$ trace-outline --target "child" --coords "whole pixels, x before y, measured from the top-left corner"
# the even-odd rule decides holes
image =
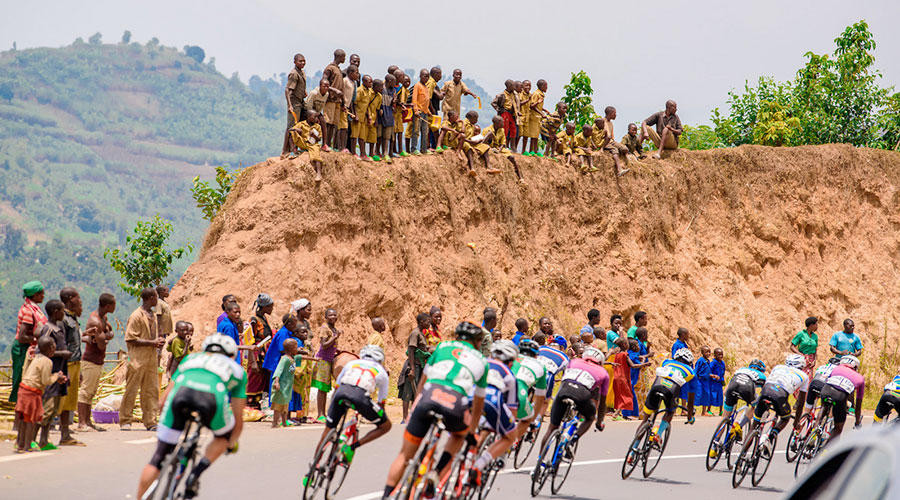
[[[623,410],[623,416],[627,419],[638,416],[638,410],[636,392],[636,386],[640,378],[640,373],[644,367],[650,364],[649,361],[644,360],[641,354],[641,350],[640,341],[636,339],[628,339],[629,345],[628,355],[630,367],[630,376],[631,394],[633,405],[631,409],[627,411]]]
[[[378,115],[383,101],[384,83],[377,79],[373,81],[370,96],[371,98],[367,107],[366,116],[367,123],[365,140],[368,147],[368,158],[375,161],[380,161],[381,159],[376,150],[376,143],[379,142]]]
[[[630,385],[630,360],[628,356],[629,343],[627,338],[623,337],[619,337],[616,341],[616,348],[612,349],[608,354],[607,359],[612,360],[613,368],[614,403],[615,413],[614,420],[618,420],[624,417],[623,412],[633,408],[633,403]]]
[[[456,151],[461,160],[463,156],[461,151],[465,132],[465,124],[459,119],[458,112],[451,110],[446,113],[446,120],[442,123],[437,142],[437,150],[443,152],[444,149],[451,148]]]
[[[474,162],[474,155],[477,154],[483,158],[485,165],[486,172],[490,174],[500,174],[501,170],[490,167],[489,157],[488,153],[492,147],[501,148],[506,141],[505,137],[505,131],[503,127],[503,119],[496,115],[492,120],[492,125],[483,130],[479,139],[477,135],[469,136],[465,140],[471,147],[466,150],[469,166],[469,175],[474,177],[475,175],[473,164]],[[467,119],[472,123],[472,119],[467,113]],[[473,118],[477,121],[477,115]]]
[[[411,78],[404,73],[400,76],[402,78],[399,101],[401,103],[401,112],[402,122],[406,125],[403,127],[403,137],[405,144],[405,150],[400,153],[401,158],[408,156],[411,152],[411,139],[414,120],[414,112],[412,108],[412,93],[410,89],[411,82]],[[401,139],[398,132],[398,142]]]
[[[371,325],[374,331],[368,338],[366,342],[367,345],[375,345],[383,349],[385,347],[383,335],[386,329],[386,324],[384,319],[380,317],[375,317],[371,319]]]
[[[646,155],[643,152],[642,145],[637,134],[637,125],[634,123],[629,123],[627,134],[622,139],[622,143],[627,149],[629,154],[633,156],[637,154],[637,159],[644,159]]]
[[[289,407],[289,411],[296,412],[298,423],[306,423],[308,420],[310,387],[313,374],[316,364],[316,358],[312,356],[310,350],[307,345],[308,337],[308,329],[306,324],[298,321],[294,335],[298,343],[298,353],[294,358],[296,367],[294,372],[293,387],[293,393]]]
[[[527,333],[529,329],[529,324],[526,318],[518,318],[515,323],[516,331],[512,338],[512,342],[517,345],[523,338],[527,338]]]
[[[373,82],[370,75],[364,75],[362,78],[362,85],[357,90],[353,109],[355,117],[351,119],[350,144],[350,152],[355,155],[357,144],[360,150],[359,155],[360,159],[365,159],[365,145],[368,133],[369,121],[367,117],[369,106],[375,96],[372,88]]]
[[[378,151],[375,153],[385,159],[386,163],[391,163],[394,156],[395,142],[393,130],[395,121],[394,116],[394,109],[397,97],[396,80],[392,74],[388,73],[385,77],[384,88],[380,110],[378,114],[378,122],[379,128],[378,139]]]
[[[567,166],[571,164],[575,135],[575,125],[572,121],[565,124],[565,130],[558,133],[555,142],[558,154],[562,155],[564,162]]]
[[[722,417],[723,405],[723,388],[725,376],[725,364],[723,360],[724,353],[722,348],[718,347],[714,351],[714,358],[710,363],[710,376],[709,405],[718,408],[718,415]]]
[[[528,102],[525,103],[527,116],[526,125],[523,135],[527,140],[530,140],[530,145],[527,149],[523,141],[523,148],[525,156],[538,156],[538,138],[541,132],[542,119],[548,115],[548,112],[543,108],[545,96],[547,89],[547,82],[541,79],[536,82],[537,90],[532,93]]]
[[[580,333],[580,339],[585,348],[593,346],[593,342],[595,338],[593,330],[589,332],[587,331]]]
[[[523,153],[526,149],[526,144],[527,140],[525,134],[530,118],[529,107],[529,103],[531,99],[531,84],[530,80],[522,80],[521,87],[517,91],[517,96],[519,104],[518,109],[517,134],[515,146],[512,151],[517,151],[519,139],[522,140]]]
[[[592,165],[592,158],[591,154],[593,147],[593,127],[589,124],[585,124],[580,132],[574,137],[573,144],[574,149],[573,153],[580,158],[580,166],[579,170],[583,174],[596,171]]]
[[[310,109],[307,114],[307,119],[298,123],[290,129],[294,144],[302,151],[306,151],[309,153],[310,161],[315,170],[315,182],[319,183],[322,179],[322,158],[320,150],[329,151],[328,146],[323,144],[320,147],[319,142],[322,138],[322,129],[320,125],[320,114]]]
[[[284,341],[283,348],[284,352],[273,375],[272,388],[272,407],[274,411],[272,426],[273,428],[280,425],[287,426],[288,407],[290,400],[293,387],[293,379],[296,366],[294,359],[298,351],[298,344],[296,339],[289,338]]]
[[[64,304],[58,300],[49,300],[45,307],[49,321],[42,326],[39,338],[47,337],[55,342],[55,350],[53,355],[49,356],[52,361],[52,369],[53,373],[61,371],[65,376],[71,352],[67,350],[66,335],[61,326],[65,315]],[[55,445],[48,443],[50,428],[54,418],[58,416],[60,403],[67,390],[67,378],[47,386],[42,399],[48,402],[48,411],[44,412],[38,444],[42,450],[49,450],[56,449]],[[60,442],[68,441],[73,438],[66,432],[69,427],[61,426],[61,435]]]
[[[628,169],[623,168],[622,162],[624,157],[625,164],[627,164],[627,158],[628,148],[615,141],[613,122],[617,115],[616,110],[613,106],[607,106],[605,110],[604,128],[605,134],[604,142],[599,147],[613,156],[615,167],[615,176],[621,176],[628,172]]]
[[[694,370],[699,383],[699,392],[695,396],[694,404],[701,408],[700,416],[712,416],[709,412],[709,401],[708,392],[711,380],[710,377],[710,357],[711,351],[708,346],[701,346],[701,356],[696,360]]]
[[[27,451],[40,451],[38,444],[34,442],[36,436],[38,424],[43,420],[43,412],[42,397],[44,388],[58,381],[64,383],[68,380],[61,370],[51,374],[53,363],[51,359],[55,353],[55,341],[49,336],[43,336],[38,341],[39,353],[25,369],[18,391],[18,397],[15,408],[16,417],[21,422],[18,429],[16,453],[23,453]]]
[[[565,118],[567,110],[567,106],[563,101],[556,104],[556,111],[545,115],[540,124],[540,131],[541,137],[546,143],[544,154],[545,157],[555,158],[557,150],[557,135],[562,122]]]
[[[185,356],[190,353],[191,347],[190,343],[194,328],[190,322],[182,321],[178,321],[175,326],[175,334],[177,335],[170,340],[166,348],[167,351],[172,354],[168,361],[167,372],[170,379]]]

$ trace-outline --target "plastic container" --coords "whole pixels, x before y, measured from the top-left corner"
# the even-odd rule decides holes
[[[92,410],[92,418],[95,423],[104,424],[113,424],[119,422],[119,413],[116,411],[104,411]]]

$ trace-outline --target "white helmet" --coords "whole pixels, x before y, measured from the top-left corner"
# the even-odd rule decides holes
[[[585,349],[582,354],[582,359],[598,364],[602,364],[606,358],[602,351],[592,346]]]
[[[673,359],[681,362],[688,365],[692,365],[694,361],[694,357],[691,351],[687,348],[680,348],[673,354]]]
[[[206,337],[202,345],[202,347],[205,352],[218,353],[223,354],[229,357],[234,358],[237,352],[237,346],[234,340],[230,337],[219,333],[215,333]]]
[[[806,360],[803,355],[794,353],[787,355],[785,361],[785,365],[796,368],[800,369],[806,367]]]
[[[491,357],[505,363],[517,359],[519,353],[518,348],[512,341],[503,339],[493,342],[490,348]]]
[[[859,360],[856,356],[850,355],[844,355],[840,360],[839,364],[848,366],[854,370],[858,370],[860,364]]]
[[[385,359],[384,352],[382,348],[376,345],[372,344],[368,344],[363,346],[359,353],[360,358],[369,360],[375,362],[379,364],[383,364]]]

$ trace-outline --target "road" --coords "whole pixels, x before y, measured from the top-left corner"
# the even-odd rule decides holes
[[[605,432],[590,431],[579,447],[576,465],[558,497],[570,500],[584,499],[709,498],[725,495],[730,499],[745,498],[764,499],[779,498],[792,481],[792,465],[787,464],[781,451],[775,457],[768,473],[759,488],[731,489],[730,474],[722,470],[707,472],[704,466],[704,452],[718,419],[702,418],[693,426],[685,425],[683,419],[676,419],[664,460],[650,479],[640,479],[640,469],[627,482],[620,478],[621,461],[636,426],[636,422],[608,422]],[[36,499],[41,498],[117,499],[134,498],[138,472],[150,457],[155,447],[154,434],[146,431],[121,432],[111,425],[106,433],[79,433],[78,437],[89,446],[18,455],[13,454],[10,440],[0,450],[0,498]],[[319,424],[272,430],[267,423],[248,423],[237,454],[224,457],[205,474],[201,486],[201,498],[298,498],[301,479],[322,428]],[[360,500],[380,497],[388,465],[399,449],[403,429],[398,424],[387,436],[358,451],[340,498]],[[528,498],[530,482],[527,471],[511,471],[511,463],[497,480],[490,498]],[[541,498],[551,498],[548,482]],[[787,436],[782,435],[778,447],[782,451]]]

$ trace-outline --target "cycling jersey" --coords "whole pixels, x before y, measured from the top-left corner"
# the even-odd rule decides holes
[[[694,370],[689,366],[679,361],[672,359],[666,359],[656,371],[657,381],[666,380],[680,387],[685,387],[688,393],[698,393],[700,388],[699,383],[695,376]]]
[[[889,383],[884,386],[884,390],[894,392],[900,392],[900,375],[896,375]]]
[[[608,392],[609,384],[609,376],[605,369],[600,365],[577,358],[570,360],[568,367],[563,374],[562,381],[567,381],[581,385],[589,390],[593,398],[601,397],[605,398]]]
[[[535,358],[522,356],[513,365],[513,371],[516,376],[518,388],[518,398],[519,402],[517,414],[517,418],[522,419],[530,417],[533,413],[534,409],[532,403],[529,399],[529,392],[533,390],[535,396],[545,396],[547,391],[547,379],[546,370],[543,364]]]
[[[826,365],[819,366],[816,370],[813,375],[813,380],[818,380],[825,381],[830,376],[833,369],[834,369],[835,365],[831,364],[824,364]]]
[[[519,405],[518,394],[518,383],[512,371],[505,363],[492,359],[488,359],[488,367],[487,386],[485,398],[484,410],[481,419],[481,425],[503,436],[509,434],[514,429],[516,424],[513,412]]]
[[[875,410],[874,419],[876,422],[880,422],[891,413],[892,410],[897,412],[900,416],[900,375],[894,377],[892,381],[885,385],[883,393]]]
[[[767,378],[763,372],[749,367],[743,367],[736,370],[730,382],[742,381],[740,382],[750,382],[756,386],[761,386],[765,384]]]
[[[337,384],[358,387],[364,390],[366,396],[371,398],[377,389],[377,397],[376,401],[384,401],[388,395],[389,378],[386,370],[380,363],[365,359],[355,359],[346,364],[336,379]]]
[[[864,376],[856,371],[846,366],[838,365],[832,371],[826,382],[830,386],[835,387],[848,394],[852,394],[855,390],[858,398],[862,398],[864,394],[865,382]]]
[[[433,384],[447,387],[465,397],[472,395],[484,397],[487,384],[487,377],[488,373],[487,364],[483,355],[469,343],[461,341],[446,341],[438,344],[427,362],[423,372],[427,382]]]
[[[230,398],[246,398],[247,375],[243,368],[232,359],[222,354],[201,352],[188,355],[182,360],[173,376],[173,385],[164,405],[157,434],[160,441],[170,444],[176,444],[192,409],[200,411],[204,425],[210,428],[216,436],[227,434],[233,428],[235,420],[229,402]]]
[[[553,347],[544,346],[539,349],[538,357],[536,359],[544,365],[547,375],[547,393],[552,394],[558,374],[562,372],[567,367],[570,360],[568,356],[563,352]]]
[[[788,394],[792,394],[798,390],[802,392],[807,392],[808,390],[810,379],[808,375],[800,369],[787,366],[788,365],[777,365],[772,371],[766,382],[765,386],[773,386],[782,389]]]
[[[748,404],[752,404],[755,398],[756,388],[764,385],[766,378],[765,374],[758,370],[747,367],[742,367],[735,371],[735,373],[724,392],[724,407],[726,411],[732,411],[739,400],[743,400]]]

